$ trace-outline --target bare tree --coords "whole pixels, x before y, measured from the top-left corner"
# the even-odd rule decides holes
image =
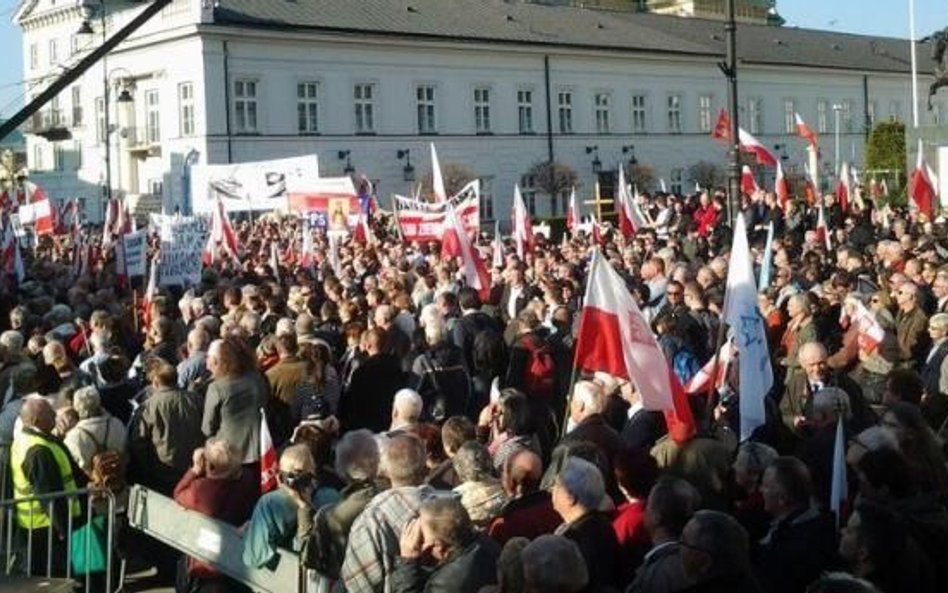
[[[563,192],[568,191],[576,186],[578,178],[577,172],[569,166],[561,163],[545,161],[536,163],[531,167],[527,174],[534,177],[536,187],[544,193],[553,196],[559,195]]]
[[[721,186],[725,180],[724,172],[720,167],[713,163],[701,160],[692,165],[688,170],[688,176],[691,181],[698,184],[701,188],[711,188]]]
[[[477,178],[477,174],[464,164],[446,163],[441,168],[446,194],[450,197],[455,195],[467,184]],[[422,191],[423,195],[433,195],[433,173],[429,172],[424,178],[422,184]]]
[[[656,181],[656,176],[654,168],[649,165],[636,164],[631,166],[629,170],[628,183],[636,187],[641,191],[650,191],[654,188]]]

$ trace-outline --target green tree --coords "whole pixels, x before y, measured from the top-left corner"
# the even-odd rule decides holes
[[[879,122],[872,130],[866,150],[866,160],[865,167],[867,174],[871,175],[875,172],[889,172],[879,176],[886,178],[890,187],[905,188],[906,175],[905,168],[906,159],[905,126],[902,122],[894,121]],[[895,198],[904,198],[904,188],[899,196],[889,196]]]

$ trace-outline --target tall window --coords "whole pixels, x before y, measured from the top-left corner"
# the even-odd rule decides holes
[[[762,99],[756,97],[754,98],[749,98],[747,102],[747,110],[748,124],[750,133],[755,134],[761,133],[763,128],[762,121]]]
[[[81,99],[81,86],[77,85],[71,87],[71,94],[72,126],[77,127],[82,125],[83,113]]]
[[[596,93],[594,97],[596,129],[597,133],[602,134],[606,134],[610,133],[610,95],[607,93]]]
[[[519,89],[517,93],[519,134],[534,134],[533,113],[533,91],[529,89]]]
[[[817,132],[821,134],[828,133],[828,124],[827,101],[822,99],[817,102]]]
[[[416,89],[416,114],[417,130],[419,134],[433,134],[437,133],[436,109],[436,90],[434,86],[428,85],[419,85]]]
[[[63,171],[65,168],[65,152],[60,142],[55,142],[52,144],[53,152],[53,171]]]
[[[160,114],[159,91],[155,89],[145,91],[146,127],[146,134],[145,141],[149,144],[155,144],[159,143],[161,139],[160,128]]]
[[[709,95],[703,95],[699,97],[698,106],[698,119],[699,131],[702,132],[710,133],[713,125],[712,116],[712,97]]]
[[[98,144],[102,144],[105,141],[107,134],[105,118],[104,101],[103,97],[97,97],[95,100],[96,135],[96,140]]]
[[[521,193],[527,212],[531,216],[536,216],[536,178],[532,175],[522,175],[520,185],[521,189]]]
[[[78,140],[73,140],[74,163],[74,169],[78,171],[82,168],[83,164],[83,145],[82,141]]]
[[[890,119],[896,121],[902,121],[902,106],[901,101],[894,100],[890,102],[889,111]]]
[[[187,137],[195,134],[195,112],[193,82],[185,82],[178,85],[179,115],[179,132],[181,136]]]
[[[375,90],[375,85],[367,83],[354,84],[353,96],[354,100],[355,134],[375,134],[374,102]]]
[[[257,93],[258,81],[250,79],[236,79],[234,83],[234,126],[236,134],[252,134],[258,132],[258,97]]]
[[[633,95],[631,101],[632,133],[647,133],[647,128],[646,95]]]
[[[786,134],[792,134],[796,133],[795,110],[795,102],[791,99],[784,99],[784,129]]]
[[[493,220],[494,216],[493,199],[493,177],[489,176],[480,178],[480,192],[479,213],[481,221],[488,220]]]
[[[70,54],[73,55],[80,53],[81,49],[81,37],[77,34],[73,34],[70,38]]]
[[[676,134],[682,132],[681,111],[681,95],[669,95],[667,98],[667,132]]]
[[[34,70],[38,68],[39,64],[39,51],[37,43],[30,43],[29,50],[29,57],[30,69]]]
[[[319,86],[317,82],[302,82],[297,84],[298,132],[301,134],[314,134],[319,132]]]
[[[487,134],[491,132],[490,92],[488,87],[474,88],[474,109],[475,131],[479,134]]]
[[[58,62],[58,39],[50,39],[48,45],[48,63],[51,65],[56,65]]]
[[[670,191],[675,194],[682,195],[683,176],[684,178],[683,169],[682,168],[673,168],[670,172]]]
[[[57,95],[50,100],[49,117],[49,124],[55,126],[61,125],[63,121],[59,95]]]
[[[867,112],[868,122],[867,122],[870,127],[874,126],[876,121],[877,111],[877,105],[875,100],[871,100],[867,105]]]
[[[31,169],[38,170],[44,170],[45,166],[43,156],[43,147],[41,143],[37,141],[33,148],[33,161]]]
[[[942,115],[942,103],[938,102],[933,103],[931,112],[932,122],[935,125],[941,125],[943,120]]]
[[[852,107],[852,102],[848,98],[840,102],[840,113],[841,123],[840,121],[841,130],[845,132],[853,132]]]
[[[559,131],[563,134],[569,134],[573,133],[573,118],[572,101],[573,97],[571,91],[559,91],[557,95],[558,115]]]

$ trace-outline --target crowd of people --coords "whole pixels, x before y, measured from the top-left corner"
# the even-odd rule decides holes
[[[948,471],[942,437],[948,415],[948,223],[921,219],[915,212],[858,200],[843,210],[830,195],[817,205],[795,200],[783,206],[762,191],[741,202],[753,251],[762,262],[768,226],[774,226],[771,280],[758,294],[776,380],[767,398],[767,422],[739,443],[739,360],[732,361],[722,382],[689,396],[698,431],[689,439],[671,438],[662,412],[646,409],[634,382],[573,365],[587,269],[592,249],[599,249],[627,283],[678,380],[686,385],[719,350],[731,234],[721,194],[642,196],[652,226],[626,238],[616,227],[537,242],[521,259],[508,239],[488,297],[466,284],[458,261],[440,258],[438,244],[405,245],[383,215],[376,215],[372,242],[345,241],[332,258],[325,234],[314,229],[315,264],[302,265],[303,226],[294,218],[269,216],[235,223],[242,256],[205,268],[199,286],[165,287],[144,312],[114,270],[114,255],[106,248],[84,274],[76,278],[66,238],[44,239],[27,258],[27,281],[0,291],[7,326],[0,336],[0,443],[9,446],[11,486],[18,497],[72,490],[90,485],[111,490],[121,512],[128,486],[137,483],[173,498],[182,506],[242,528],[244,564],[259,568],[275,566],[283,549],[298,550],[304,567],[349,593],[459,592],[548,593],[606,592],[931,593],[948,589],[948,565],[940,555],[948,542]],[[182,592],[244,590],[213,567],[126,532],[119,553],[151,561]],[[61,543],[82,520],[83,508],[22,503],[15,514],[20,528],[33,534],[35,564],[45,569],[46,538]],[[839,420],[845,429],[848,502],[838,515],[830,511],[834,448]],[[279,457],[275,488],[261,488],[261,410]],[[871,341],[843,319],[854,298],[865,305],[885,333]],[[815,230],[819,209],[831,232],[826,238]],[[478,246],[490,263],[491,237],[479,237]],[[271,266],[273,243],[280,254],[277,270]]]

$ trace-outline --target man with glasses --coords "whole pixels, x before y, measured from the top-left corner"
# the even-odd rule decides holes
[[[899,364],[904,368],[919,369],[924,364],[931,342],[927,332],[928,320],[918,303],[918,287],[910,281],[905,281],[895,290],[893,295],[898,306],[898,311],[896,318],[897,339],[899,347]]]

